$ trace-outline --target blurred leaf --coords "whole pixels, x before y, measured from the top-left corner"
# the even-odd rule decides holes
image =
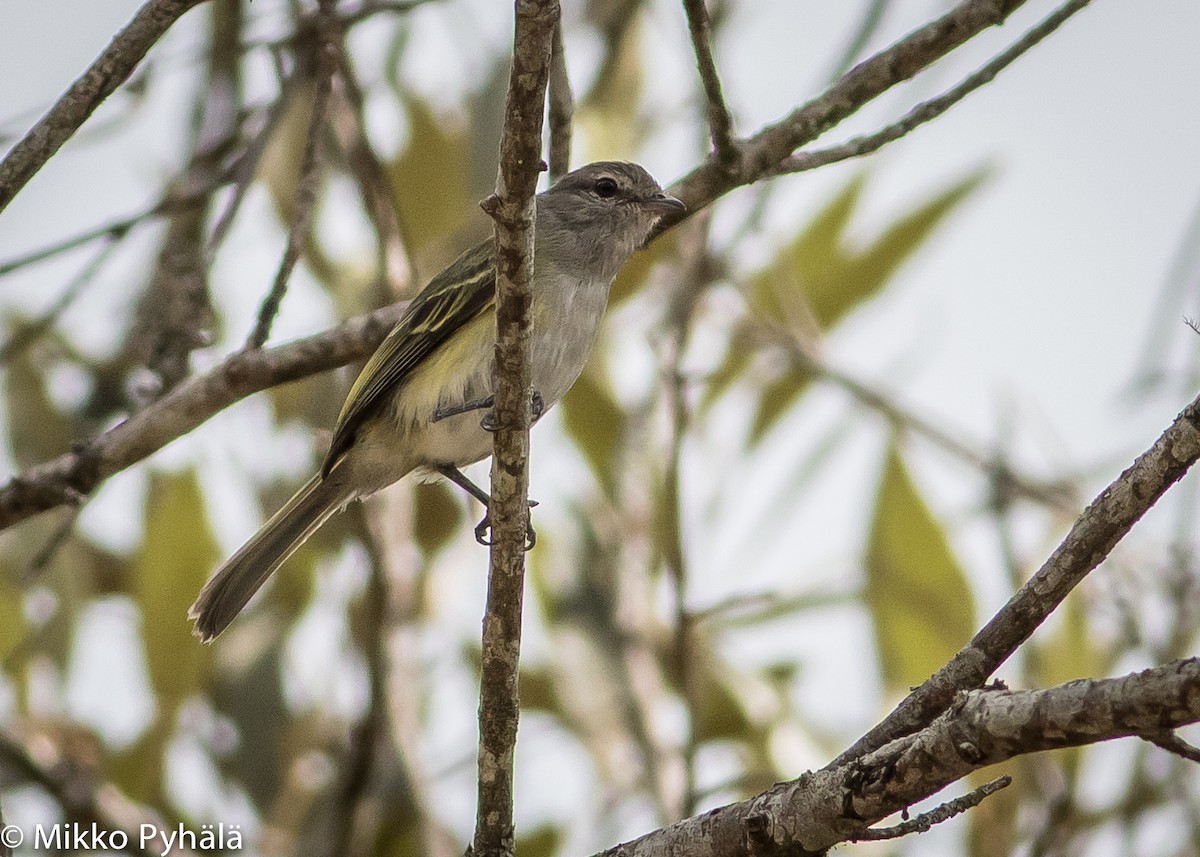
[[[275,412],[276,420],[281,423],[299,421],[308,426],[327,429],[335,425],[339,414],[346,390],[339,382],[327,374],[320,374],[289,383],[272,386],[267,392]]]
[[[1049,687],[1075,680],[1109,674],[1115,662],[1113,654],[1109,649],[1098,644],[1089,627],[1086,596],[1078,589],[1071,592],[1046,624],[1042,626],[1032,642],[1025,650],[1032,680],[1040,686]]]
[[[669,232],[656,240],[647,247],[635,253],[630,260],[622,269],[615,280],[610,293],[609,308],[614,307],[634,296],[645,286],[653,269],[659,264],[676,258],[678,249],[678,232]]]
[[[0,664],[7,666],[7,658],[24,639],[27,631],[22,604],[22,594],[14,587],[0,581]]]
[[[454,497],[452,488],[444,481],[429,483],[418,483],[414,488],[415,513],[414,526],[414,538],[423,553],[428,556],[439,550],[450,542],[460,530],[463,520],[462,506]]]
[[[584,162],[610,157],[615,153],[636,151],[646,129],[646,123],[639,118],[643,100],[645,70],[642,34],[642,16],[635,11],[635,20],[625,20],[609,34],[617,41],[611,43],[592,87],[578,105],[575,117],[576,141],[574,146]]]
[[[560,407],[565,429],[577,444],[603,490],[611,497],[617,483],[616,454],[626,429],[626,417],[614,395],[601,378],[598,370],[593,363],[583,373],[564,398]]]
[[[889,281],[900,267],[928,242],[934,232],[990,175],[989,168],[979,168],[964,178],[922,202],[909,213],[899,218],[870,245],[851,257],[849,279],[882,285]],[[818,318],[822,318],[822,312],[817,310]]]
[[[764,385],[757,393],[754,415],[748,439],[748,445],[752,447],[757,445],[766,434],[808,388],[813,378],[811,373],[796,366],[791,370]]]
[[[133,595],[142,615],[142,629],[151,681],[157,695],[161,718],[170,719],[179,703],[196,693],[209,666],[208,652],[192,635],[187,610],[219,559],[219,551],[208,525],[201,492],[194,470],[181,474],[155,473],[151,478],[146,505],[145,540],[132,565]]]
[[[518,836],[514,853],[526,857],[554,857],[559,851],[563,837],[563,832],[560,828],[543,824],[527,834]]]
[[[917,491],[895,446],[888,448],[870,530],[866,554],[866,604],[873,620],[884,681],[894,690],[905,689],[923,681],[950,658],[970,638],[974,623],[973,597],[964,574],[951,551],[946,535]]]
[[[217,708],[233,722],[238,731],[238,745],[232,752],[221,756],[216,760],[222,772],[236,781],[260,810],[268,809],[280,793],[285,765],[284,733],[295,716],[285,705],[281,677],[283,673],[283,638],[278,636],[256,657],[248,663],[237,663],[234,668],[221,670],[215,677],[213,688],[213,701]]]
[[[45,374],[34,364],[32,351],[16,356],[7,366],[5,391],[7,395],[6,409],[10,445],[15,462],[22,469],[70,450],[72,438],[68,422],[49,399]]]
[[[427,104],[414,97],[404,99],[410,128],[407,148],[386,166],[392,192],[404,231],[414,251],[419,252],[435,239],[447,236],[462,226],[469,216],[476,212],[476,200],[470,197],[468,179],[470,140],[462,123],[449,122],[437,116]]]
[[[741,378],[753,363],[759,349],[758,340],[743,321],[739,321],[733,329],[721,363],[708,375],[699,404],[699,411],[702,415]]]
[[[875,241],[860,249],[853,247],[847,233],[865,187],[866,174],[856,175],[782,252],[772,264],[751,279],[751,300],[756,309],[795,332],[807,337],[816,331],[829,331],[852,310],[881,292],[904,262],[911,258],[928,240],[932,233],[985,179],[989,172],[982,168],[916,205],[912,210],[896,219]]]

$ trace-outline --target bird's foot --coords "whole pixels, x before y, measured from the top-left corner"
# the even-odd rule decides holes
[[[490,534],[491,525],[490,512],[485,512],[484,516],[474,529],[475,540],[482,545],[489,546],[493,543]],[[529,551],[535,546],[537,538],[530,516],[526,526],[525,551]],[[530,509],[538,505],[538,501],[530,500],[529,505]]]
[[[531,414],[530,425],[536,423],[545,412],[545,403],[543,398],[539,391],[533,390],[531,396]],[[480,424],[485,431],[494,432],[498,429],[493,410],[482,417]]]

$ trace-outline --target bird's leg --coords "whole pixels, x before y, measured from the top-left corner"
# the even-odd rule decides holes
[[[491,395],[457,405],[436,408],[429,422],[434,423],[459,414],[481,409],[492,408],[494,403],[494,397]],[[463,487],[461,483],[456,483]]]
[[[530,424],[532,425],[538,421],[545,411],[545,405],[544,400],[539,391],[533,390],[531,396],[531,415]],[[498,428],[494,418],[494,412],[490,412],[481,419],[480,425],[483,429],[490,432],[495,432]],[[493,405],[489,400],[488,408]]]
[[[467,492],[484,505],[486,511],[490,507],[490,496],[457,468],[447,463],[436,467],[438,472]],[[490,545],[491,541],[486,536],[491,526],[489,510],[475,528],[474,533],[477,542],[483,545]],[[530,550],[536,543],[536,534],[530,519],[527,523],[525,550]],[[537,500],[528,501],[530,509],[538,505]]]

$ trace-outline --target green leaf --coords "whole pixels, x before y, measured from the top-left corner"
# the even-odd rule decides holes
[[[766,434],[808,388],[813,378],[812,373],[797,367],[762,386],[757,392],[757,400],[748,440],[749,447],[756,446]]]
[[[751,301],[756,310],[808,339],[817,331],[828,331],[857,307],[880,293],[904,263],[925,245],[935,230],[987,178],[988,170],[981,169],[917,204],[913,209],[898,218],[867,246],[857,249],[847,234],[865,189],[866,174],[856,175],[780,254],[772,264],[750,279]]]
[[[889,281],[901,266],[926,244],[935,231],[990,175],[990,169],[981,168],[920,204],[909,213],[898,219],[879,236],[873,243],[851,258],[847,274],[847,280],[880,285]]]
[[[178,704],[197,691],[210,665],[208,653],[191,634],[191,626],[186,617],[187,610],[219,559],[219,551],[208,524],[201,491],[194,470],[179,474],[155,473],[151,479],[146,506],[145,540],[132,565],[133,594],[142,616],[142,629],[151,681],[158,698],[160,717],[172,715]]]
[[[409,129],[408,145],[386,168],[399,217],[411,246],[418,252],[435,239],[447,236],[464,224],[468,216],[478,210],[469,192],[470,141],[465,129],[438,117],[425,102],[411,97],[405,99]]]
[[[7,368],[5,385],[10,443],[14,459],[19,467],[28,467],[69,450],[72,439],[68,422],[49,399],[45,375],[42,370],[33,363],[33,353],[25,353],[10,362]]]
[[[544,824],[539,826],[529,833],[518,836],[514,853],[519,854],[523,857],[554,857],[559,851],[562,842],[563,832],[560,828]]]
[[[414,538],[423,553],[431,555],[449,543],[459,531],[463,520],[462,506],[454,497],[451,489],[445,481],[430,483],[419,483],[414,488],[415,509]]]
[[[950,548],[947,536],[918,492],[895,446],[890,447],[887,454],[867,543],[865,600],[873,621],[884,680],[893,690],[902,690],[920,683],[946,662],[970,638],[974,624],[974,600],[964,574]]]
[[[626,416],[610,390],[599,376],[599,370],[593,366],[586,369],[564,398],[560,406],[565,429],[576,442],[603,490],[612,497],[617,481],[615,457],[626,428]]]

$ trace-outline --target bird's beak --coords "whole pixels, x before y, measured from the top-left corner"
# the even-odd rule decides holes
[[[644,204],[648,207],[665,215],[674,212],[682,213],[687,210],[686,206],[683,202],[676,198],[663,192],[659,192],[645,200]]]

